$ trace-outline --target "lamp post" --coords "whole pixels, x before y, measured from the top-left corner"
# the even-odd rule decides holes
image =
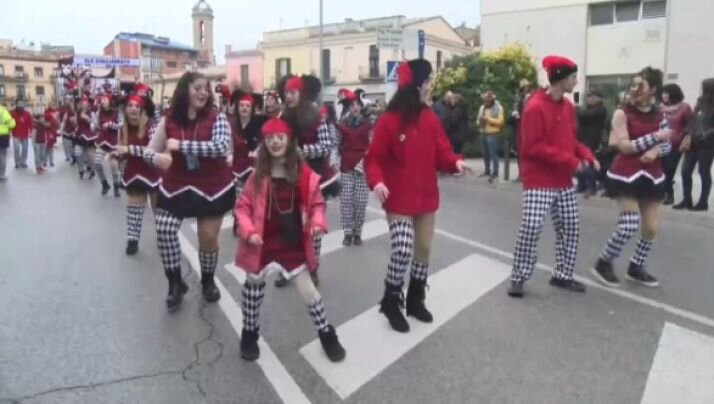
[[[323,72],[324,63],[323,58],[324,58],[323,45],[324,47],[323,40],[323,0],[319,0],[319,67],[318,72],[320,80],[323,80],[325,76],[325,72]],[[322,102],[322,91],[319,97],[319,101]]]

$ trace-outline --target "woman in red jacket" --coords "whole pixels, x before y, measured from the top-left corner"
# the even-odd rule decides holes
[[[454,154],[438,117],[426,104],[430,97],[432,78],[432,67],[428,61],[420,59],[402,63],[398,69],[398,89],[389,104],[386,111],[376,123],[372,142],[365,157],[365,166],[368,184],[386,212],[389,225],[392,250],[385,281],[385,290],[380,310],[387,318],[392,328],[400,332],[409,332],[409,325],[401,310],[404,305],[402,288],[405,274],[411,265],[411,275],[406,302],[406,313],[423,322],[433,322],[433,317],[424,304],[431,244],[433,236],[435,214],[439,206],[437,172],[462,173],[470,170],[461,156]]]

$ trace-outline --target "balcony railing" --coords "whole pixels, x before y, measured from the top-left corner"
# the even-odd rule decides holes
[[[359,66],[359,80],[364,83],[384,82],[386,77],[378,70],[375,71],[368,66]]]
[[[27,82],[28,80],[28,74],[23,72],[15,72],[11,74],[8,74],[0,75],[0,81],[13,82]]]

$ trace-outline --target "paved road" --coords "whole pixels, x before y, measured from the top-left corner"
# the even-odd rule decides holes
[[[553,233],[548,229],[541,238],[540,270],[528,285],[528,297],[520,302],[505,295],[511,253],[520,213],[519,189],[507,183],[494,189],[474,178],[442,179],[442,208],[438,218],[429,301],[437,320],[432,327],[412,323],[412,332],[404,336],[391,333],[377,311],[388,254],[387,228],[378,209],[370,209],[363,248],[342,249],[338,230],[325,241],[321,287],[330,320],[336,325],[348,352],[347,362],[336,366],[327,363],[316,348],[314,331],[296,290],[268,288],[262,317],[263,355],[259,363],[246,363],[239,358],[240,274],[231,265],[236,243],[227,224],[221,236],[220,279],[224,294],[219,305],[204,304],[195,271],[196,232],[189,221],[183,226],[184,273],[192,287],[180,311],[169,315],[164,306],[166,287],[158,256],[151,214],[146,215],[139,256],[124,257],[124,200],[99,197],[99,184],[79,181],[74,170],[62,164],[55,171],[39,177],[28,171],[12,171],[10,181],[0,187],[0,403],[414,403],[647,403],[710,404],[714,395],[714,300],[713,241],[714,218],[707,214],[666,213],[650,268],[661,279],[662,289],[648,291],[628,284],[615,292],[591,285],[586,296],[574,295],[548,287],[548,268],[553,265]],[[589,268],[612,229],[617,215],[609,200],[584,201],[578,275],[589,281]],[[337,205],[329,206],[329,220],[335,230],[338,226]]]

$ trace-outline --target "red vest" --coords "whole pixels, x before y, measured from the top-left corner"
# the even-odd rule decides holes
[[[136,181],[140,181],[150,186],[154,187],[158,185],[160,181],[160,175],[157,169],[144,161],[143,156],[128,155],[127,162],[122,179],[125,186],[127,186]],[[135,133],[129,132],[127,145],[142,146],[146,147],[149,143],[149,126],[147,125],[144,135],[141,139],[138,135],[138,131]]]
[[[369,133],[372,128],[371,122],[364,120],[359,127],[352,127],[343,123],[337,124],[342,135],[340,155],[341,153],[341,171],[345,172],[354,170],[355,166],[363,159],[369,146]]]
[[[229,118],[231,125],[233,144],[233,163],[232,170],[234,175],[242,179],[246,179],[248,174],[252,173],[255,163],[255,159],[249,157],[249,153],[256,148],[251,148],[246,138],[249,137],[255,142],[260,139],[261,135],[260,131],[265,120],[260,117],[255,116],[251,118],[246,128],[242,128],[238,116],[230,116]]]
[[[644,153],[635,153],[627,155],[623,154],[618,154],[615,158],[608,172],[608,176],[615,179],[626,182],[632,182],[643,175],[649,177],[653,182],[658,183],[664,180],[664,175],[662,165],[659,159],[650,164],[643,164],[640,159]],[[660,130],[660,126],[665,117],[659,108],[653,108],[650,112],[646,113],[640,111],[633,107],[629,106],[624,109],[627,119],[627,127],[630,140],[634,140]]]
[[[77,118],[77,134],[82,138],[87,141],[93,141],[97,139],[97,135],[91,129],[91,122],[87,121],[82,118],[80,113],[78,112],[76,116]]]
[[[208,200],[212,200],[233,188],[233,178],[230,167],[227,163],[225,156],[214,158],[198,157],[199,169],[192,171],[188,171],[186,157],[180,152],[172,152],[173,162],[167,172],[163,175],[161,189],[165,196],[169,198],[190,189]],[[166,116],[166,131],[167,139],[210,141],[212,137],[212,129],[218,115],[217,111],[212,111],[208,116],[190,124],[185,128],[181,128],[170,116]]]
[[[338,173],[330,166],[328,156],[312,159],[305,159],[308,164],[315,172],[321,176],[320,184],[322,185],[328,182],[333,183]],[[307,144],[314,144],[318,142],[317,134],[320,123],[312,130],[304,132],[299,136],[298,141],[300,147]]]
[[[115,111],[111,111],[107,113],[101,111],[98,116],[99,126],[99,134],[98,139],[96,142],[97,146],[103,146],[112,147],[117,144],[117,131],[113,129],[106,129],[102,126],[106,123],[118,123],[118,113]]]

